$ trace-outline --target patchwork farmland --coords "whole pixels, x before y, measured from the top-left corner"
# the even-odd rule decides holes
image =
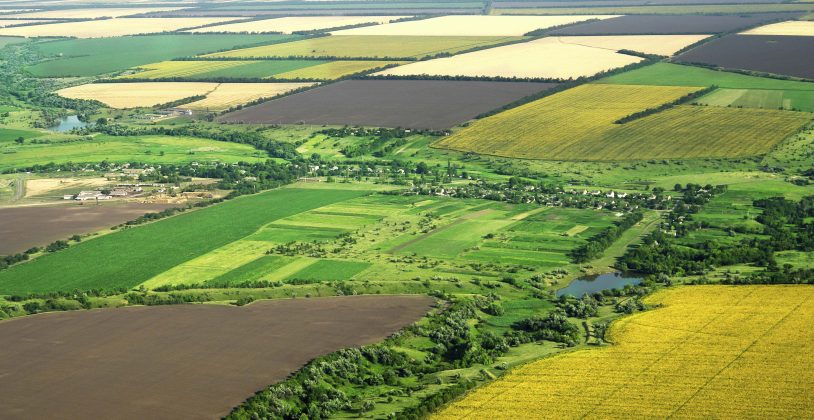
[[[112,19],[101,19],[89,21],[52,23],[48,24],[0,28],[0,35],[5,35],[31,37],[52,37],[67,36],[79,38],[95,38],[132,35],[150,33],[156,33],[206,25],[234,20],[234,18],[167,18],[163,19],[153,18],[116,18]]]
[[[408,17],[406,16],[314,16],[312,17],[284,17],[218,25],[195,29],[188,31],[195,33],[205,33],[209,32],[218,33],[283,33],[288,34],[300,31],[313,31],[365,24],[381,24]]]
[[[487,16],[465,15],[467,16],[445,16],[426,19],[349,29],[332,32],[333,35],[419,36],[522,36],[529,32],[591,19],[608,19],[616,16]]]
[[[397,64],[401,64],[405,62],[376,60],[372,61],[354,60],[329,61],[325,60],[266,60],[262,61],[248,60],[239,60],[195,61],[186,60],[182,61],[168,61],[140,66],[134,73],[119,77],[123,79],[185,79],[194,80],[267,78],[288,80],[295,79],[318,80],[333,80],[353,74],[370,71]]]
[[[735,15],[634,15],[623,16],[584,23],[554,30],[549,33],[553,35],[577,36],[600,35],[693,34],[713,34],[731,32],[746,28],[752,27],[763,22],[768,22],[785,18],[792,19],[799,15],[794,13],[765,13],[767,14]]]
[[[405,127],[442,130],[471,119],[482,113],[553,87],[554,84],[536,83],[441,81],[351,80],[340,82],[243,109],[221,117],[223,122],[261,123],[353,124],[366,126]]]

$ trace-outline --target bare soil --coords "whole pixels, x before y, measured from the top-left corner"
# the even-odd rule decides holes
[[[231,113],[221,118],[224,122],[245,123],[291,124],[329,124],[411,128],[440,130],[449,128],[507,104],[550,88],[556,85],[552,83],[406,80],[348,80],[277,99]]]
[[[177,205],[165,204],[145,204],[128,202],[99,204],[89,203],[81,205],[73,203],[67,205],[49,206],[25,206],[0,208],[0,255],[22,252],[34,246],[43,246],[60,239],[65,239],[75,234],[84,234],[98,231],[137,218],[146,213],[157,212]]]
[[[747,15],[629,15],[603,20],[578,24],[551,31],[550,34],[561,35],[611,35],[686,34],[711,34],[731,32],[752,27],[762,23],[794,19],[801,13],[762,13]]]
[[[218,305],[183,305],[50,313],[0,322],[0,376],[2,383],[0,419],[98,418],[111,419],[190,419],[221,417],[255,392],[286,377],[313,358],[344,348],[374,343],[417,320],[431,308],[434,300],[425,296],[358,296],[350,297],[260,301],[245,307]]]

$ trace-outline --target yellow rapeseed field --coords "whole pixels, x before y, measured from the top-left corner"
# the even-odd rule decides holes
[[[611,327],[610,336],[614,345],[599,349],[581,350],[552,357],[520,367],[504,377],[473,392],[435,415],[436,419],[487,418],[707,418],[730,419],[811,418],[814,411],[814,328],[814,287],[806,285],[782,285],[778,286],[688,286],[662,291],[647,299],[648,303],[664,307],[620,319]]]
[[[93,19],[105,17],[112,18],[148,13],[154,12],[171,11],[182,9],[175,7],[166,7],[162,8],[150,7],[142,8],[98,8],[76,9],[55,10],[31,12],[13,15],[16,18],[40,18],[57,19],[61,18],[66,19]]]
[[[220,25],[191,30],[190,32],[202,33],[209,32],[257,33],[270,32],[279,32],[287,34],[297,31],[305,31],[325,29],[369,23],[386,23],[406,16],[301,16],[299,17],[286,17]]]
[[[0,35],[7,35],[31,37],[62,36],[85,38],[108,37],[171,31],[214,23],[230,21],[237,18],[196,18],[121,18],[47,24],[28,26],[5,28],[0,29]]]
[[[590,19],[606,19],[618,16],[616,15],[597,15],[541,16],[494,16],[472,15],[459,15],[457,16],[446,16],[381,25],[356,28],[331,32],[335,35],[376,35],[427,36],[520,36],[535,30],[549,28],[555,26],[584,21]]]
[[[60,90],[55,93],[65,97],[79,99],[97,100],[113,108],[125,108],[148,107],[198,95],[205,95],[214,90],[219,85],[215,83],[193,82],[140,82],[138,83],[102,83],[81,85]]]
[[[474,122],[467,127],[435,143],[435,147],[507,157],[558,160],[640,160],[660,158],[736,157],[762,154],[811,120],[809,113],[772,110],[690,106],[679,106],[622,124],[614,124],[617,119],[670,102],[684,95],[700,89],[696,87],[665,87],[617,85],[609,90],[606,85],[590,84],[579,86]]]
[[[814,21],[785,21],[787,22],[776,23],[758,27],[744,32],[741,34],[750,35],[765,35],[788,36],[814,36]]]
[[[619,54],[612,50],[563,43],[553,36],[532,41],[476,51],[455,56],[412,63],[377,73],[383,75],[431,75],[448,76],[542,78],[559,78],[564,79],[581,77],[639,62],[641,58],[628,55]]]
[[[556,37],[560,42],[568,44],[579,45],[596,48],[600,48],[612,51],[616,51],[624,49],[650,54],[669,56],[690,45],[709,37],[711,35],[624,35],[620,36],[580,36]]]
[[[225,83],[218,85],[216,89],[209,93],[205,99],[182,106],[194,110],[201,110],[218,111],[227,109],[231,107],[243,104],[262,98],[270,98],[302,87],[315,85],[314,83]]]

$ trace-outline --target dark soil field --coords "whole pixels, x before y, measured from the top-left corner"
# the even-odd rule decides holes
[[[676,57],[676,61],[687,63],[695,63],[733,69],[737,69],[814,79],[814,38],[805,36],[732,35],[706,43]]]
[[[561,7],[565,8],[582,7],[625,6],[672,5],[709,5],[732,4],[752,4],[782,3],[786,0],[589,0],[563,1],[552,0],[550,1],[501,1],[493,2],[493,7],[497,9],[510,8],[552,8]]]
[[[220,119],[225,122],[244,123],[292,124],[297,123],[351,125],[431,129],[446,129],[504,105],[555,86],[555,84],[522,82],[438,81],[404,80],[350,80],[329,85],[264,103],[228,114]]]
[[[0,402],[0,418],[7,419],[180,419],[219,418],[257,391],[286,377],[313,358],[344,348],[374,343],[417,320],[432,307],[433,299],[423,296],[361,296],[351,297],[278,300],[257,302],[245,307],[218,305],[181,305],[51,313],[0,322],[0,377],[3,381]]]
[[[762,13],[764,14],[740,15],[631,15],[574,25],[552,31],[549,33],[559,35],[623,35],[646,34],[712,34],[735,31],[756,26],[764,22],[768,22],[793,19],[801,14],[797,13]]]
[[[83,234],[98,231],[137,218],[146,213],[160,211],[175,205],[162,204],[110,203],[103,205],[88,204],[82,205],[36,206],[0,208],[0,255],[22,252],[34,246],[43,246],[59,239],[65,239],[75,234]]]
[[[143,16],[148,17],[253,17],[298,16],[371,15],[382,15],[387,16],[419,14],[437,14],[441,15],[458,14],[479,14],[482,9],[466,8],[433,9],[387,8],[376,9],[372,8],[365,9],[308,9],[286,10],[199,10],[193,9],[150,13]]]

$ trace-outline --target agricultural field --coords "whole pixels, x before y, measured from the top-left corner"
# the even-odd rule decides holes
[[[68,98],[94,100],[101,102],[112,108],[126,108],[149,107],[171,102],[194,96],[205,96],[218,88],[219,83],[193,82],[138,82],[134,83],[100,83],[80,85],[60,90],[55,93]]]
[[[0,28],[16,25],[23,25],[44,22],[41,20],[34,20],[12,19],[4,19],[0,18]]]
[[[312,60],[277,60],[259,61],[228,60],[224,61],[167,61],[139,66],[134,73],[119,77],[123,79],[153,79],[172,78],[195,79],[230,78],[266,78],[281,73],[289,72],[308,67],[326,63],[328,61]]]
[[[32,65],[25,69],[33,75],[39,77],[91,76],[123,70],[160,61],[252,45],[289,41],[298,37],[283,35],[153,35],[104,38],[60,40],[36,43],[35,48],[38,53],[53,59]]]
[[[329,57],[354,58],[421,58],[446,53],[452,54],[472,49],[486,47],[522,39],[522,37],[469,37],[465,36],[429,37],[397,36],[331,36],[307,39],[289,43],[234,50],[205,55],[204,57],[231,58],[308,57],[320,58]]]
[[[117,18],[86,21],[54,23],[49,24],[4,28],[0,28],[0,35],[6,35],[30,37],[57,37],[96,38],[176,31],[176,30],[196,27],[221,22],[227,22],[236,18]]]
[[[212,111],[220,111],[244,104],[263,98],[271,98],[289,92],[293,90],[300,89],[314,85],[314,83],[221,83],[212,91],[208,93],[205,99],[182,105],[186,109]]]
[[[21,340],[21,345],[4,348],[0,368],[13,381],[4,390],[4,403],[0,409],[0,416],[7,418],[86,417],[152,417],[159,413],[173,413],[171,417],[222,417],[252,393],[271,383],[282,380],[313,358],[341,349],[375,343],[416,321],[432,308],[434,299],[424,296],[356,296],[348,297],[277,300],[254,303],[251,307],[237,308],[224,305],[188,305],[110,309],[49,314],[0,323],[0,336],[4,340]],[[95,395],[100,399],[91,404],[73,404],[89,395]],[[54,379],[53,372],[67,370],[78,373]],[[30,366],[31,357],[43,358],[36,366]],[[213,372],[200,366],[220,366]],[[54,395],[44,402],[41,395]],[[33,386],[40,391],[35,393],[30,391]],[[142,331],[136,337],[132,331]]]
[[[761,35],[784,36],[814,36],[814,22],[810,21],[788,21],[784,22],[771,24],[752,29],[741,33],[741,35]]]
[[[187,213],[151,224],[120,231],[83,242],[64,250],[0,272],[0,291],[11,294],[63,290],[132,287],[195,257],[205,254],[254,232],[270,222],[311,209],[361,196],[369,192],[336,189],[328,191],[284,189],[238,198],[219,205]],[[120,252],[125,243],[129,252]],[[177,247],[177,243],[184,243],[185,247]],[[277,206],[284,201],[287,206]]]
[[[409,16],[303,16],[301,17],[284,17],[212,26],[192,30],[188,32],[199,33],[213,32],[218,33],[266,33],[271,32],[288,34],[299,31],[308,31],[321,30],[365,24],[383,24]]]
[[[178,10],[181,8],[171,7],[164,7],[160,8],[152,7],[105,8],[95,7],[96,8],[78,9],[52,10],[20,13],[16,13],[10,16],[15,18],[34,19],[87,19],[110,18],[115,18],[157,12]]]
[[[198,138],[177,136],[117,136],[98,135],[88,138],[83,138],[76,136],[49,138],[47,142],[43,141],[19,144],[10,142],[0,143],[0,152],[4,158],[0,162],[0,170],[7,170],[15,168],[24,168],[51,163],[110,161],[123,163],[137,160],[151,164],[205,162],[221,161],[229,163],[243,161],[259,162],[266,158],[266,153],[247,145]]]
[[[567,79],[593,75],[597,73],[639,62],[642,58],[620,54],[611,50],[562,43],[555,38],[544,38],[536,40],[462,54],[450,57],[440,58],[413,63],[376,73],[376,75],[393,75],[397,76],[416,75],[484,77]]]
[[[364,35],[387,36],[520,36],[538,29],[544,29],[556,26],[570,24],[590,19],[607,19],[617,16],[490,16],[463,15],[459,16],[445,16],[426,19],[334,31],[331,35]]]
[[[745,156],[762,154],[810,121],[810,115],[805,113],[762,110],[744,110],[710,107],[679,106],[622,124],[615,124],[614,121],[631,114],[672,101],[698,89],[686,87],[631,86],[594,84],[580,86],[481,120],[436,143],[435,147],[500,156],[534,159],[579,160],[606,160]]]
[[[760,77],[712,69],[662,62],[603,78],[595,82],[604,84],[641,85],[666,86],[709,86],[713,85],[726,89],[749,89],[795,91],[814,91],[814,83],[809,82]]]
[[[768,13],[764,14],[738,15],[630,15],[573,25],[563,28],[552,30],[549,34],[574,36],[583,35],[628,35],[651,34],[713,34],[731,32],[746,28],[752,27],[761,23],[787,18],[792,19],[799,15],[794,13]]]
[[[376,60],[372,61],[354,60],[338,60],[300,68],[282,73],[275,74],[271,79],[280,79],[287,80],[294,79],[317,80],[333,80],[358,73],[375,71],[390,66],[404,64],[407,62],[401,61],[392,61]],[[309,60],[312,62],[318,62],[315,60]]]
[[[23,43],[28,41],[27,39],[18,37],[10,37],[0,36],[0,48],[3,48],[8,45]]]
[[[619,6],[604,6],[604,4],[596,4],[591,7],[561,7],[492,9],[491,13],[498,15],[561,15],[565,14],[606,15],[614,14],[623,15],[685,15],[689,14],[716,15],[720,14],[727,15],[790,12],[795,12],[799,14],[814,11],[814,4],[806,3],[791,3],[757,4],[745,2],[738,4],[691,4],[669,5]]]
[[[753,89],[717,89],[717,90],[697,100],[696,102],[705,105],[744,108],[779,109],[788,110],[796,110],[808,112],[814,112],[814,91],[763,90]]]
[[[614,323],[609,334],[612,345],[562,354],[517,368],[505,377],[471,393],[442,411],[433,418],[446,419],[502,417],[544,418],[549,417],[605,418],[610,417],[653,417],[776,418],[807,417],[814,409],[809,393],[814,380],[804,367],[814,362],[814,355],[809,349],[814,337],[804,325],[814,321],[814,286],[693,286],[660,292],[646,299],[652,305],[661,305],[656,309],[624,318]]]
[[[736,69],[814,79],[814,44],[811,37],[803,36],[734,35],[730,35],[707,43],[679,55],[675,60],[685,63],[700,63],[705,65],[732,69]]]
[[[347,80],[246,108],[223,116],[219,121],[244,123],[287,124],[305,123],[312,124],[349,124],[369,126],[446,129],[504,105],[550,88],[555,84],[494,82],[394,80]]]
[[[622,36],[580,36],[556,37],[557,41],[564,44],[579,45],[594,48],[603,49],[611,51],[628,50],[649,54],[665,56],[670,56],[690,45],[697,43],[709,37],[709,35],[624,35]]]

